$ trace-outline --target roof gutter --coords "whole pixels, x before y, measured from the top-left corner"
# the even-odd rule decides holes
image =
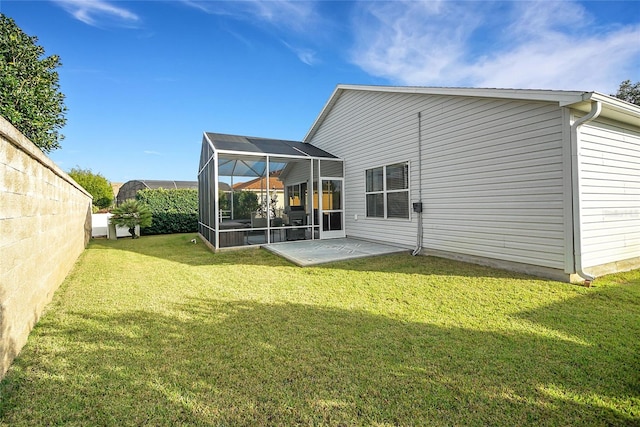
[[[574,259],[574,268],[576,273],[585,280],[584,284],[589,287],[595,277],[585,272],[583,268],[583,262],[582,257],[583,247],[581,227],[581,212],[582,198],[580,190],[581,176],[580,162],[579,160],[581,145],[580,147],[579,127],[597,118],[602,111],[602,101],[591,99],[591,109],[589,113],[573,122],[570,128],[571,150],[572,185],[573,235]]]

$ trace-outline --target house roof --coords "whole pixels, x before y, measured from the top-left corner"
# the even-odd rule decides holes
[[[628,123],[637,124],[640,119],[640,107],[614,97],[595,92],[567,91],[531,89],[466,88],[434,87],[404,86],[387,86],[353,85],[340,84],[336,88],[312,125],[303,141],[307,142],[311,140],[342,94],[347,91],[383,92],[430,95],[438,95],[510,99],[526,101],[541,101],[557,103],[561,107],[570,107],[585,112],[590,111],[592,101],[600,101],[603,105],[601,116]]]
[[[268,167],[271,171],[284,168],[287,159],[312,159],[316,158],[337,159],[337,157],[312,145],[297,141],[273,139],[204,132],[203,143],[208,143],[214,152],[218,153],[220,159],[219,166],[219,175],[224,176],[252,176],[257,177],[264,176],[267,169],[266,155],[271,157]]]
[[[233,185],[233,189],[237,191],[244,190],[262,190],[266,189],[266,177],[260,177],[249,181],[238,183]],[[270,190],[284,190],[284,186],[282,182],[278,177],[279,177],[281,170],[271,173],[269,183],[271,187]]]

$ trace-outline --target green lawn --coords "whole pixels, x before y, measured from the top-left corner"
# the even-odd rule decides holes
[[[261,249],[213,254],[202,244],[189,244],[194,235],[167,235],[114,241],[94,240],[58,292],[0,387],[0,426],[67,425],[162,425],[434,425],[566,426],[571,425],[640,425],[640,271],[604,277],[586,288],[441,259],[403,254],[337,263],[315,268],[299,268]]]

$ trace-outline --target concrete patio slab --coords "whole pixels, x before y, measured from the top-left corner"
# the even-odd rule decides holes
[[[341,238],[337,239],[313,240],[304,240],[289,242],[273,243],[262,247],[300,266],[308,266],[352,259],[396,253],[407,252],[411,249],[391,245],[362,240],[351,238]]]

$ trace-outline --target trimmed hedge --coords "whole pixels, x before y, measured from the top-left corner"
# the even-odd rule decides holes
[[[198,226],[198,191],[195,189],[160,189],[146,189],[138,191],[136,195],[136,199],[146,204],[150,209],[152,213],[152,225],[141,229],[141,235],[184,233],[197,232]]]

